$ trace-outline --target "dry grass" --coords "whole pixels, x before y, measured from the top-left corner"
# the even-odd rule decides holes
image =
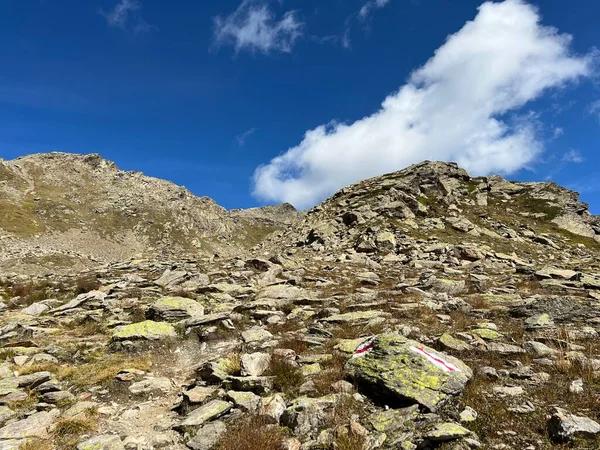
[[[148,357],[130,357],[120,354],[113,354],[101,356],[96,361],[79,365],[74,367],[68,372],[62,373],[62,378],[71,382],[76,386],[80,388],[85,388],[96,385],[106,385],[112,381],[121,370],[129,368],[147,371],[151,368],[151,359]]]
[[[305,327],[300,321],[294,320],[284,320],[283,322],[276,324],[269,325],[267,328],[271,333],[275,335],[279,334],[283,334],[300,330]]]
[[[269,370],[270,375],[274,376],[274,383],[275,387],[284,393],[291,396],[297,395],[299,389],[305,380],[300,367],[294,364],[285,358],[273,355]]]
[[[282,429],[275,425],[270,425],[266,419],[258,416],[254,416],[236,423],[225,433],[224,437],[217,445],[217,450],[283,450],[285,436]]]
[[[364,436],[351,432],[339,434],[333,445],[333,450],[364,450],[366,442],[366,438]]]
[[[336,382],[344,379],[345,374],[344,371],[344,367],[348,359],[347,357],[336,353],[331,360],[321,362],[322,370],[313,378],[317,391],[322,395],[330,394],[332,390],[331,386]]]
[[[52,444],[48,440],[36,439],[27,440],[27,441],[19,446],[19,450],[53,450],[54,448]]]
[[[34,303],[44,300],[48,298],[48,292],[52,285],[46,281],[42,281],[35,283],[31,282],[27,283],[17,283],[7,288],[7,293],[9,297],[19,297],[18,305],[19,307],[28,306]]]
[[[101,285],[96,275],[91,274],[78,278],[75,282],[75,295],[86,293],[98,289]]]
[[[280,338],[277,348],[286,349],[290,349],[294,351],[298,355],[305,354],[308,350],[308,344],[303,339],[295,337],[285,337],[281,339]]]
[[[224,363],[224,367],[229,375],[238,376],[241,371],[241,353],[237,352],[230,352],[226,357]]]
[[[18,416],[28,412],[38,403],[39,399],[39,393],[35,392],[27,392],[27,398],[19,401],[13,402],[9,405],[13,411],[15,411]]]
[[[334,406],[333,415],[333,425],[344,425],[349,423],[353,415],[358,415],[360,416],[363,410],[363,406],[355,400],[353,396],[349,394],[340,394],[339,398]]]
[[[82,435],[96,431],[98,427],[97,418],[90,410],[85,416],[80,418],[60,419],[56,422],[53,433],[54,443],[58,450],[75,450]]]

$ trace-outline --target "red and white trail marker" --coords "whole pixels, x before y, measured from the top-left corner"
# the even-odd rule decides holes
[[[373,350],[373,340],[369,340],[358,346],[354,352],[352,358],[356,358],[364,356],[369,353]]]
[[[412,346],[409,348],[414,352],[420,355],[425,357],[428,361],[437,367],[447,372],[461,372],[456,366],[440,357],[436,355],[430,353],[425,350],[422,347]]]

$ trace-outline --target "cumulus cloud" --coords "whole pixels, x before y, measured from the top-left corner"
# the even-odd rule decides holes
[[[563,161],[571,163],[582,163],[584,160],[580,152],[574,149],[569,149],[563,156]]]
[[[359,17],[362,19],[366,19],[370,14],[373,9],[377,9],[385,7],[391,0],[370,0],[362,6],[359,12]]]
[[[285,12],[278,20],[271,10],[268,3],[256,0],[243,0],[239,7],[227,17],[218,16],[214,18],[214,43],[218,46],[229,44],[235,48],[236,53],[245,50],[253,52],[257,51],[266,54],[274,52],[290,53],[298,38],[302,37],[304,25],[298,18],[296,11]]]
[[[100,14],[104,16],[108,26],[123,29],[130,27],[136,33],[145,33],[157,28],[149,24],[139,16],[139,12],[142,6],[140,0],[121,0],[108,12],[100,11]]]
[[[559,33],[556,29],[541,25],[537,9],[519,0],[506,0],[500,3],[487,2],[481,5],[474,20],[468,22],[456,33],[448,37],[446,41],[424,65],[413,72],[406,84],[385,99],[377,112],[349,124],[333,121],[306,132],[302,141],[268,163],[257,168],[254,175],[254,195],[264,201],[287,201],[300,208],[309,207],[346,185],[365,178],[397,170],[422,160],[454,160],[474,174],[513,172],[532,162],[544,147],[537,135],[536,115],[519,113],[520,108],[550,88],[557,88],[591,73],[591,57],[570,54],[571,36]]]

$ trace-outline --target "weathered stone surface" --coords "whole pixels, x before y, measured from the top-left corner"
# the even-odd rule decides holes
[[[187,446],[193,450],[213,450],[220,439],[227,431],[226,425],[221,420],[206,424],[197,430],[194,438],[187,442]]]
[[[390,315],[381,311],[372,310],[370,311],[360,311],[334,315],[321,319],[325,322],[334,323],[354,323],[367,321],[378,318],[386,317]]]
[[[548,422],[548,432],[552,439],[559,441],[566,441],[575,438],[593,438],[600,433],[600,424],[586,417],[576,416],[561,408],[555,407]]]
[[[348,375],[355,380],[366,394],[383,399],[388,402],[414,402],[429,410],[434,411],[452,396],[459,394],[473,375],[471,369],[458,359],[435,350],[397,334],[381,334],[372,341],[372,350],[350,360],[345,367]]]
[[[113,341],[130,340],[159,340],[173,338],[177,337],[174,327],[167,323],[147,320],[142,322],[117,327],[113,330],[112,337]]]
[[[60,414],[59,410],[56,409],[49,412],[38,412],[26,418],[9,424],[1,428],[0,429],[0,440],[13,439],[17,439],[36,438],[45,439],[49,438],[49,429],[53,422]]]
[[[149,378],[132,384],[128,389],[133,395],[147,395],[151,394],[156,395],[163,395],[169,393],[173,387],[170,379],[165,377],[160,377],[158,378]]]
[[[233,407],[232,403],[220,400],[213,400],[208,403],[192,411],[177,425],[177,428],[182,429],[186,427],[197,427],[202,425],[205,423],[218,418],[225,414]]]
[[[126,450],[119,436],[113,435],[100,435],[91,438],[82,442],[77,446],[77,450]]]
[[[189,319],[193,317],[204,315],[204,307],[196,301],[188,298],[178,297],[162,297],[152,304],[148,312],[148,318],[157,321],[176,322],[182,320]]]
[[[269,367],[271,359],[270,355],[265,353],[258,353],[246,354],[242,355],[241,360],[241,376],[261,376]]]
[[[425,432],[424,437],[428,440],[435,442],[444,442],[458,439],[467,436],[472,433],[467,429],[455,423],[448,422],[446,423],[442,423],[436,424],[432,426]]]
[[[251,392],[244,392],[228,391],[227,394],[228,399],[232,401],[236,406],[241,408],[247,411],[256,411],[261,404],[261,397]]]

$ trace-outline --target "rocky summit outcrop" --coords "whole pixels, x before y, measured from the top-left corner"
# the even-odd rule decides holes
[[[75,266],[80,268],[104,262],[124,260],[135,256],[150,255],[190,256],[215,254],[230,255],[238,254],[261,240],[265,235],[294,221],[298,213],[289,205],[278,207],[256,208],[246,213],[238,211],[235,215],[227,211],[208,197],[197,197],[185,188],[163,180],[146,176],[139,172],[119,170],[115,164],[96,154],[80,155],[56,152],[28,156],[9,161],[0,160],[0,264],[5,267],[18,266],[24,270],[42,266],[49,270]]]
[[[597,220],[572,192],[551,183],[512,183],[496,176],[473,178],[454,164],[427,162],[350,186],[306,213],[298,214],[288,206],[228,212],[207,201],[189,198],[186,206],[210,209],[223,224],[206,226],[205,233],[216,233],[220,258],[201,249],[169,253],[105,261],[81,270],[51,271],[38,260],[43,272],[30,271],[32,263],[0,268],[0,449],[255,450],[337,450],[600,449],[600,244],[597,239]],[[44,210],[32,205],[34,216],[7,215],[2,221],[33,217],[49,228],[36,228],[33,236],[24,236],[27,228],[6,230],[4,242],[21,243],[26,252],[46,251],[44,235],[64,237],[62,226],[48,219],[64,213],[76,231],[78,208],[62,209],[65,186],[44,195],[58,200]],[[16,161],[0,167],[25,167],[37,187],[34,202],[41,202],[48,175],[33,175],[36,164]],[[28,183],[13,182],[2,194],[13,203],[27,196]],[[104,166],[103,160],[76,156],[72,167],[94,179],[87,165]],[[99,177],[118,185],[118,170],[108,167]],[[12,247],[13,261],[29,258]],[[108,202],[100,189],[94,204]],[[123,175],[128,181],[146,179],[140,175]],[[82,215],[81,226],[92,219]],[[164,192],[180,192],[172,185]]]

